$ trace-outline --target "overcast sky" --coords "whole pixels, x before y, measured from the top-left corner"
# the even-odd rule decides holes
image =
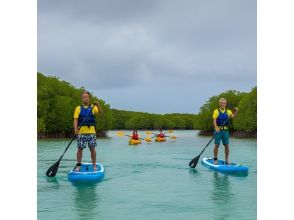
[[[201,105],[210,97],[226,90],[250,91],[256,84],[256,0],[135,0],[66,0],[38,0],[38,71],[48,75],[53,75],[69,82],[78,87],[83,86],[108,103],[114,108],[159,113],[181,112],[186,113],[197,113]]]

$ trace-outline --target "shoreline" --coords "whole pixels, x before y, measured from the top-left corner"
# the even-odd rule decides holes
[[[37,140],[45,140],[62,139],[66,139],[71,138],[75,135],[72,133],[58,133],[50,134],[38,133],[37,136]],[[230,134],[231,137],[242,138],[253,138],[251,139],[257,138],[257,132],[234,131],[233,131],[231,131]],[[210,131],[206,131],[196,130],[194,131],[198,131],[197,135],[202,136],[212,136],[214,132]],[[97,139],[108,138],[108,131],[105,131],[101,132],[97,132],[96,135]],[[131,131],[134,129],[115,129],[113,130],[109,130],[112,131]],[[153,131],[155,130],[145,129],[136,129],[139,131]],[[195,130],[193,129],[184,129],[187,130]],[[175,131],[177,131],[177,129],[172,129]],[[181,131],[181,129],[178,130]]]
[[[69,133],[65,132],[67,133],[55,133],[51,134],[41,133],[37,133],[37,140],[48,139],[63,139],[72,138],[74,135],[74,133]],[[105,138],[109,137],[107,135],[107,131],[103,131],[101,132],[96,132],[96,138]]]

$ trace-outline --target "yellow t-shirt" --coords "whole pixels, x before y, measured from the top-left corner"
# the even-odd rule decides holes
[[[216,119],[218,117],[219,113],[218,109],[215,109],[213,113],[213,119]],[[227,109],[227,113],[229,117],[233,114],[231,110]],[[220,110],[223,114],[225,112],[225,108],[224,110],[220,109]],[[225,126],[222,128],[227,129],[228,129],[228,126]]]
[[[213,113],[213,119],[216,119],[218,117],[219,113],[218,109],[215,109]],[[227,113],[229,117],[232,115],[232,111],[228,109],[227,108]],[[220,109],[220,110],[223,114],[225,112],[225,108],[224,110]]]
[[[95,126],[81,126],[80,131],[79,129],[79,134],[94,134],[96,133]],[[80,106],[77,106],[74,113],[74,119],[78,119],[79,118],[80,110]],[[94,106],[93,110],[92,108],[92,113],[94,114],[98,114],[99,110],[98,110],[97,106]],[[83,106],[87,108],[89,106]]]

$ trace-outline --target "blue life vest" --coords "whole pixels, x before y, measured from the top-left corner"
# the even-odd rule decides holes
[[[91,112],[92,107],[91,105],[86,108],[85,107],[81,105],[80,108],[80,112],[78,120],[78,124],[79,128],[81,126],[96,126],[96,122],[95,117],[92,112],[92,110]],[[84,120],[87,115],[87,117],[85,121]]]
[[[229,116],[228,115],[227,110],[226,108],[224,112],[222,112],[219,108],[218,111],[219,113],[217,119],[216,123],[217,121],[217,126],[229,126],[230,124],[230,120],[228,120]],[[225,120],[226,122],[224,125]]]

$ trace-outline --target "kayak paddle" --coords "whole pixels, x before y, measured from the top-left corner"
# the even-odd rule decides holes
[[[209,145],[214,138],[218,135],[218,132],[215,132],[214,136],[212,137],[208,143],[201,152],[201,153],[189,162],[189,166],[192,168],[195,168],[198,162],[201,155]],[[230,120],[230,118],[229,118],[221,125],[220,130],[225,126],[226,122]],[[234,109],[233,114],[235,113],[236,109]]]
[[[176,139],[178,137],[174,136],[166,136],[165,134],[165,137],[168,137],[172,139]]]
[[[128,135],[123,132],[124,131],[119,131],[115,134],[119,137],[123,137],[124,136],[131,137],[131,135]],[[152,140],[151,141],[150,137],[146,137],[145,139],[143,138],[138,138],[142,140],[143,140],[147,142],[151,142]]]
[[[72,138],[70,142],[69,143],[61,156],[57,162],[56,162],[47,170],[46,175],[49,177],[54,177],[56,174],[58,170],[60,162],[66,152],[73,141],[77,136],[77,134],[75,134]],[[87,114],[85,118],[84,119],[81,124],[83,124],[87,118],[89,114],[93,109],[95,105],[91,108],[91,109]],[[78,128],[78,132],[80,130],[81,126]]]

